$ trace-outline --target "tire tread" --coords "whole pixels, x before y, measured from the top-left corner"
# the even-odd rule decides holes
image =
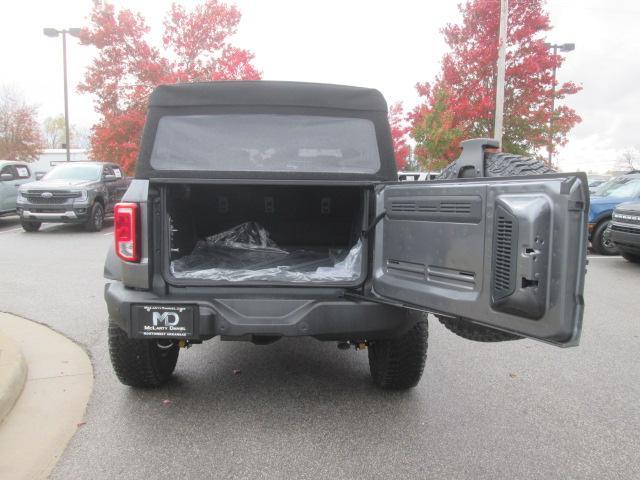
[[[35,232],[39,230],[41,226],[42,222],[33,222],[21,220],[21,225],[24,231],[27,232]]]
[[[601,255],[605,255],[609,256],[618,254],[618,250],[614,243],[612,250],[606,248],[603,244],[603,237],[606,233],[607,228],[611,225],[611,218],[605,218],[598,223],[594,228],[591,240],[591,246],[594,252]]]
[[[109,352],[113,368],[120,382],[128,386],[148,388],[161,386],[169,379],[175,368],[180,348],[176,345],[165,351],[160,351],[153,341],[129,338],[126,333],[114,322],[110,320],[108,330]]]
[[[368,350],[370,370],[374,383],[383,389],[402,390],[414,387],[418,384],[422,376],[427,358],[428,336],[428,325],[427,314],[424,313],[407,332],[398,337],[381,341],[372,342]]]
[[[486,327],[479,325],[465,319],[457,318],[442,317],[438,316],[439,321],[449,330],[459,336],[466,339],[481,342],[498,342],[516,340],[523,338],[517,335]]]
[[[104,222],[105,211],[103,206],[100,202],[96,201],[93,205],[90,210],[89,215],[84,226],[86,231],[91,232],[96,232],[101,230]],[[94,221],[94,217],[97,209],[101,209],[102,213],[102,222],[100,228],[96,228]]]

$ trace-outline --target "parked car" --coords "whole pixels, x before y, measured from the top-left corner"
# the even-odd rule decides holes
[[[601,185],[591,197],[591,203],[588,224],[590,239],[593,250],[597,253],[605,255],[613,255],[618,253],[617,248],[610,238],[608,232],[611,222],[611,218],[614,208],[621,203],[636,200],[640,197],[640,174],[634,173],[619,176]]]
[[[338,343],[341,348],[367,349],[373,382],[382,388],[403,389],[415,386],[422,376],[427,350],[427,312],[436,313],[446,328],[466,339],[491,342],[531,337],[560,347],[578,344],[584,307],[583,292],[587,244],[586,224],[589,200],[586,174],[544,174],[551,170],[540,160],[494,152],[499,143],[488,138],[463,141],[461,156],[441,174],[445,180],[398,182],[386,102],[377,90],[333,85],[262,81],[258,82],[215,82],[160,86],[152,93],[134,179],[115,212],[114,244],[106,259],[104,294],[109,314],[108,339],[112,365],[121,383],[138,387],[160,386],[171,377],[180,349],[219,336],[223,340],[245,340],[264,345],[286,336],[309,336]]]
[[[612,178],[610,176],[598,175],[588,175],[588,181],[589,191],[592,195],[596,193],[598,187],[599,187],[606,182]]]
[[[16,214],[16,205],[18,188],[22,185],[33,180],[32,173],[30,168],[27,163],[16,161],[0,160],[0,215]]]
[[[398,173],[398,181],[422,181],[433,180],[437,178],[441,175],[441,171],[421,172],[406,172],[402,171]]]
[[[623,257],[629,261],[636,263],[640,263],[640,202],[628,202],[619,204],[613,211],[610,232],[610,239]]]
[[[17,210],[24,230],[28,232],[37,231],[43,222],[83,224],[88,231],[98,231],[102,229],[105,216],[112,214],[115,205],[121,198],[130,182],[117,164],[98,162],[71,162],[56,166],[45,175],[41,180],[21,185],[18,191]]]

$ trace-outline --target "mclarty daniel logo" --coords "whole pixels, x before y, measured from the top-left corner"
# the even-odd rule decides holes
[[[158,326],[159,324],[163,324],[168,327],[174,326],[178,324],[180,320],[178,313],[172,312],[152,312],[152,322],[154,326]]]
[[[145,335],[157,335],[161,334],[183,336],[187,333],[185,326],[180,326],[181,318],[181,314],[188,308],[184,307],[158,306],[150,305],[142,307],[145,311],[152,314],[150,324],[144,324],[143,329]]]

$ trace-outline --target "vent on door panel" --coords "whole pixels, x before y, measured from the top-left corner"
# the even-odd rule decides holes
[[[465,214],[471,213],[471,202],[453,202],[428,200],[420,201],[411,201],[403,200],[401,201],[391,201],[391,208],[392,212],[423,212],[427,213],[436,212],[448,213]]]
[[[471,211],[471,202],[440,202],[440,211],[448,213],[469,214]]]
[[[493,251],[492,274],[492,297],[495,302],[510,295],[515,291],[516,261],[517,224],[515,217],[499,205],[496,210],[496,214],[494,226]]]
[[[416,211],[416,206],[417,208],[416,202],[408,201],[393,201],[391,204],[391,210],[394,212],[412,212]]]

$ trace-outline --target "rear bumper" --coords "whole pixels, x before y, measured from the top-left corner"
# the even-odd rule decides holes
[[[270,336],[311,336],[324,340],[364,340],[390,338],[399,335],[411,326],[411,320],[404,309],[377,303],[340,298],[300,298],[264,296],[212,298],[204,295],[158,296],[151,292],[132,290],[124,287],[122,283],[115,281],[105,285],[105,299],[110,317],[130,336],[134,336],[132,309],[133,305],[165,305],[169,306],[183,304],[197,305],[198,313],[192,339],[205,340],[218,335],[229,337]]]

